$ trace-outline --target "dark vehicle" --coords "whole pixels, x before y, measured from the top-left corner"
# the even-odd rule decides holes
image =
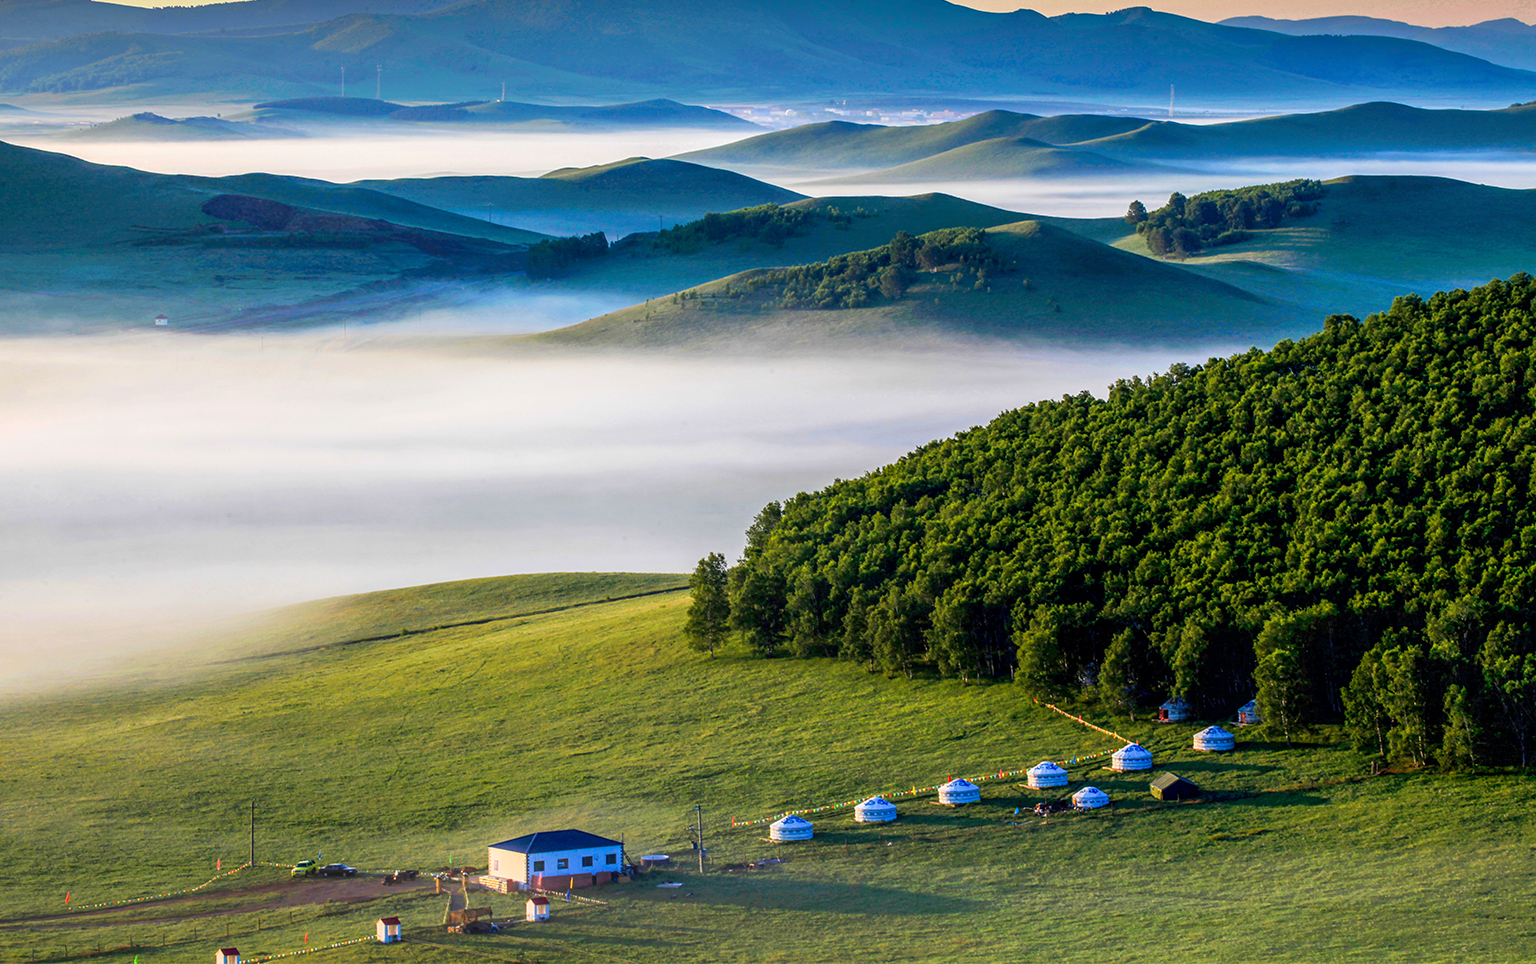
[[[414,879],[419,876],[419,871],[415,870],[397,870],[384,876],[382,881],[385,886],[388,886]]]
[[[319,871],[320,875],[326,877],[347,877],[356,876],[357,872],[356,869],[341,863],[333,863],[321,867]]]
[[[463,932],[467,934],[488,934],[499,933],[502,928],[498,925],[489,921],[480,920],[468,923],[463,928]]]

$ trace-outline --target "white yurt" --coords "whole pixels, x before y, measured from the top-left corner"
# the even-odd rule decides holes
[[[1238,723],[1241,725],[1255,725],[1263,722],[1255,699],[1241,707],[1238,712]]]
[[[1180,722],[1189,718],[1191,711],[1189,704],[1181,698],[1175,696],[1160,706],[1158,719],[1162,722]]]
[[[1081,810],[1095,809],[1107,806],[1110,802],[1109,795],[1095,787],[1089,786],[1078,790],[1071,798],[1074,808]]]
[[[1196,733],[1193,739],[1193,746],[1196,751],[1219,752],[1231,751],[1235,749],[1235,735],[1216,724]]]
[[[1121,749],[1113,754],[1110,769],[1114,771],[1132,771],[1151,770],[1153,763],[1153,756],[1151,752],[1136,743],[1129,743]]]
[[[791,813],[770,825],[770,838],[774,841],[796,841],[813,839],[813,824],[805,819]]]
[[[1045,788],[1062,787],[1068,785],[1069,777],[1067,770],[1050,761],[1043,761],[1027,771],[1027,783],[1030,788]]]
[[[855,806],[855,822],[887,822],[896,820],[898,815],[896,806],[881,796],[873,796]]]
[[[939,800],[940,804],[955,805],[977,803],[980,799],[980,788],[975,784],[963,778],[956,778],[938,788]]]

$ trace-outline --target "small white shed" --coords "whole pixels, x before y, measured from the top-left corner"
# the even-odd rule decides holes
[[[1223,752],[1235,750],[1235,737],[1232,733],[1217,725],[1213,725],[1195,734],[1193,740],[1193,748],[1198,751],[1209,752]]]
[[[1239,725],[1255,725],[1262,722],[1262,718],[1259,711],[1256,700],[1251,700],[1238,710],[1238,717],[1237,721]]]
[[[1118,772],[1150,770],[1153,764],[1153,756],[1150,751],[1136,743],[1129,743],[1121,749],[1113,754],[1110,769]]]
[[[1071,798],[1074,808],[1082,810],[1098,809],[1109,805],[1111,799],[1105,792],[1095,787],[1089,786],[1078,790]]]
[[[896,820],[898,815],[896,805],[880,796],[873,796],[858,804],[855,808],[854,818],[856,822],[888,822]]]
[[[155,326],[169,326],[169,319],[167,315],[163,314],[160,314],[155,317],[154,322]]]
[[[955,778],[938,788],[939,802],[945,805],[956,806],[980,802],[980,788],[975,784],[963,778]]]
[[[233,947],[219,949],[215,955],[215,964],[240,964],[240,953],[238,949]]]
[[[1173,697],[1159,707],[1159,722],[1181,722],[1189,718],[1191,711],[1189,704],[1181,698]]]
[[[537,922],[548,921],[550,914],[550,907],[548,898],[537,896],[527,899],[525,905],[527,922]]]
[[[376,938],[381,943],[394,943],[402,941],[402,926],[398,917],[386,917],[378,920],[376,924]]]
[[[1027,771],[1027,785],[1031,788],[1041,789],[1067,786],[1069,782],[1068,771],[1055,763],[1050,761],[1043,761]]]
[[[813,838],[813,824],[798,815],[790,814],[771,824],[770,829],[770,839],[779,842],[809,840]]]

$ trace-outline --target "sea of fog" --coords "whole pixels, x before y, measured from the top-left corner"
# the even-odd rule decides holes
[[[1035,399],[1104,388],[1117,377],[1160,370],[1189,353],[936,350],[832,359],[566,358],[464,353],[448,344],[374,340],[327,332],[283,337],[123,336],[0,341],[0,445],[0,601],[7,618],[0,654],[0,689],[102,677],[202,621],[315,597],[478,576],[541,571],[688,571],[708,551],[739,552],[745,528],[764,503],[869,471],[913,448]]]

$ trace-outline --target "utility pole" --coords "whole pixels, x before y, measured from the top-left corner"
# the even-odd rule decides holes
[[[382,100],[381,92],[382,88],[382,65],[377,65],[376,86],[376,100]]]
[[[705,873],[705,862],[706,852],[704,836],[702,826],[702,807],[696,804],[689,812],[695,815],[695,826],[689,830],[694,839],[694,844],[698,855],[699,873]]]
[[[1170,83],[1170,99],[1168,116],[1170,120],[1174,117],[1175,89],[1174,85]]]
[[[249,865],[254,868],[255,864],[255,825],[256,801],[252,799],[250,805],[250,836]]]
[[[345,65],[340,68],[341,72],[341,95],[344,99],[346,96],[346,74]]]

